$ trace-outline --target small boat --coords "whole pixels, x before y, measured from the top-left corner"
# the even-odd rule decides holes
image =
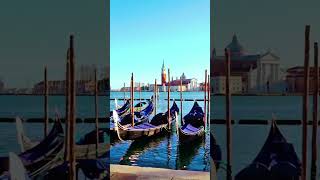
[[[236,175],[235,180],[272,180],[299,180],[301,173],[301,164],[296,153],[292,144],[287,142],[287,141],[278,128],[274,120],[272,120],[272,125],[265,143],[259,153],[256,157],[251,164],[242,170]]]
[[[81,159],[85,159],[95,157],[96,153],[96,130],[93,130],[85,135],[77,142],[75,148],[76,150],[75,155],[76,153],[76,158]],[[16,118],[17,128],[17,133],[18,141],[20,145],[21,149],[21,153],[34,147],[41,142],[35,141],[31,141],[25,134],[23,128],[22,122],[20,118]],[[110,133],[108,128],[99,128],[99,133],[98,131],[99,139],[98,152],[99,156],[103,155],[107,151],[105,147],[110,144],[109,143],[109,142],[104,141],[104,136],[108,135]],[[54,126],[52,129],[60,127],[58,126]],[[62,126],[61,122],[59,120],[58,123]]]
[[[51,168],[51,165],[59,161],[59,155],[63,154],[64,138],[64,134],[63,129],[59,120],[54,123],[53,127],[47,137],[37,145],[30,149],[25,151],[18,155],[28,172],[30,177],[32,177],[38,174]],[[0,174],[1,174],[9,169],[9,157],[0,157]]]
[[[154,109],[153,98],[152,96],[150,100],[147,100],[147,103],[145,103],[144,107],[135,107],[134,110],[135,119],[135,123],[139,123],[144,121],[147,120],[148,116],[152,114],[152,113]],[[132,116],[129,110],[126,113],[122,114],[118,114],[118,112],[116,111],[119,117],[120,117],[120,121],[119,122],[123,125],[131,124],[132,122]],[[113,131],[114,129],[114,121],[113,114],[111,114],[110,117],[110,130]]]
[[[130,108],[130,100],[126,100],[125,104],[119,108],[117,109],[116,110],[119,115],[120,116],[121,116],[129,112]],[[110,117],[112,117],[112,111],[110,111]],[[118,106],[117,104],[116,106]]]
[[[83,159],[79,160],[78,158],[76,161],[76,167],[77,175],[80,171],[84,173],[85,178],[94,179],[99,179],[103,180],[110,179],[109,174],[110,165],[109,154],[109,149],[108,148],[108,152],[102,156],[96,159]],[[63,162],[63,163],[51,169],[45,174],[42,177],[42,179],[52,180],[61,179],[67,179],[68,177],[69,167],[68,162]]]
[[[205,126],[204,121],[204,113],[202,109],[197,102],[198,101],[195,101],[193,106],[189,113],[186,115],[184,117],[181,123],[183,125],[182,126],[177,128],[177,130],[179,138],[179,143],[188,143],[193,142],[193,141],[204,137],[205,132],[204,127]]]
[[[211,132],[210,135],[210,154],[211,158],[214,163],[215,170],[218,170],[220,166],[220,163],[222,159],[222,154],[220,146],[217,144],[216,139],[212,134]]]
[[[123,126],[122,124],[118,122],[119,118],[116,112],[116,111],[113,112],[114,119],[116,122],[117,120],[115,130],[116,128],[117,135],[120,140],[133,140],[144,137],[148,137],[156,135],[164,132],[168,132],[169,131],[168,126],[169,126],[168,117],[168,111],[165,113],[160,113],[154,116],[150,122],[146,122],[140,123],[134,126],[133,128],[131,124],[126,125],[128,126]],[[175,119],[177,116],[178,111],[179,113],[179,108],[175,102],[173,102],[173,104],[171,108],[170,109],[170,122],[172,123]]]

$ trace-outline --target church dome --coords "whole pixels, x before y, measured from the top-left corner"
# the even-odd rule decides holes
[[[245,51],[242,45],[240,44],[236,35],[234,35],[232,39],[232,42],[229,44],[228,44],[226,48],[230,49],[231,55],[236,56],[240,56],[245,54]]]

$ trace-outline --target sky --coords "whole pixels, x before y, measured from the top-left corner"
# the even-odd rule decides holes
[[[111,89],[118,89],[122,87],[124,82],[128,86],[130,81],[131,73],[134,73],[135,82],[148,83],[154,83],[155,77],[160,83],[161,74],[161,70],[163,59],[166,68],[170,67],[170,76],[179,77],[184,72],[187,78],[195,78],[200,82],[204,82],[205,72],[206,68],[209,73],[210,63],[210,0],[136,0],[132,1],[126,0],[111,0],[110,9],[110,75]]]
[[[76,64],[97,64],[99,68],[107,65],[106,41],[107,29],[106,23],[107,15],[106,6],[107,0],[98,1],[78,0],[71,0],[67,1],[61,0],[50,1],[36,0],[24,1],[26,0],[5,0],[0,2],[0,20],[1,24],[0,43],[0,77],[4,79],[7,87],[31,87],[43,78],[44,65],[48,65],[48,79],[64,79],[66,56],[66,51],[68,46],[69,36],[71,33],[75,35],[75,48]]]
[[[319,14],[320,0],[310,0],[306,1],[296,0],[285,1],[271,0],[266,1],[262,0],[243,0],[239,1],[235,0],[215,0],[214,2],[213,21],[213,42],[218,54],[222,54],[225,47],[232,39],[233,34],[237,34],[238,39],[240,42],[249,53],[263,52],[269,49],[271,50],[280,57],[281,65],[282,68],[286,68],[298,65],[303,65],[304,59],[304,37],[305,25],[311,25],[310,45],[311,53],[313,53],[313,43],[320,40],[320,33]],[[314,55],[310,54],[310,61],[313,62],[312,56]]]

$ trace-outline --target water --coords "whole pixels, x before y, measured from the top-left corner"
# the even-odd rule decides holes
[[[236,96],[232,98],[232,119],[238,120],[241,119],[262,119],[271,120],[273,112],[277,119],[302,119],[302,96]],[[236,123],[232,129],[232,168],[233,176],[252,162],[262,147],[269,133],[270,125],[240,125]],[[288,125],[278,125],[278,126],[288,142],[292,143],[298,156],[301,161],[302,145],[302,126]],[[221,148],[222,152],[222,157],[224,164],[226,161],[226,125],[219,125],[211,124],[211,132],[215,134],[217,141]],[[211,109],[211,118],[222,119],[225,117],[225,101],[223,96],[213,97]],[[308,125],[308,150],[307,173],[310,174],[311,152],[311,137],[312,127]],[[221,168],[218,171],[218,179],[225,179],[226,175],[226,171]],[[309,120],[312,120],[312,100],[310,96],[309,115],[308,114]]]
[[[43,112],[44,107],[43,106],[44,100],[43,96],[0,96],[0,118],[14,118],[18,116],[22,118],[42,118],[44,113]],[[9,151],[10,152],[20,153],[20,148],[17,142],[16,133],[16,123],[0,123],[0,156],[7,156]],[[77,117],[82,118],[94,117],[95,112],[94,109],[94,96],[78,96],[76,100],[77,112]],[[49,110],[49,117],[54,118],[57,111],[60,117],[64,117],[65,105],[65,98],[62,96],[49,96],[48,102]],[[43,123],[24,123],[23,126],[27,136],[34,140],[39,140],[43,139]],[[95,128],[93,123],[77,123],[76,128],[76,140],[78,140],[85,134],[91,131]],[[106,96],[100,96],[98,100],[99,114],[100,117],[106,117],[109,104]],[[100,127],[106,127],[108,124],[100,123]],[[50,123],[49,130],[51,129],[53,123]],[[109,140],[107,136],[106,138],[107,142]]]
[[[168,136],[164,136],[152,139],[148,141],[140,142],[142,141],[127,141],[114,144],[111,148],[110,155],[111,153],[111,163],[147,167],[153,167],[175,169],[184,169],[202,171],[209,171],[210,167],[209,152],[210,140],[209,131],[206,132],[205,142],[201,142],[188,145],[188,147],[183,147],[178,145],[178,140],[176,135],[175,126],[172,126],[173,132]],[[163,99],[167,98],[167,93],[160,91],[157,112],[163,112],[167,111],[167,102]],[[194,99],[203,99],[204,93],[194,92],[183,92],[183,98]],[[187,114],[193,106],[193,101],[187,101],[183,103],[183,115]],[[123,98],[124,96],[123,92],[111,92],[111,98]],[[151,92],[141,92],[141,98],[149,98],[154,94]],[[170,98],[180,99],[180,94],[177,92],[172,92]],[[110,101],[110,109],[115,107],[114,101]],[[203,101],[198,101],[199,105],[203,107]],[[135,93],[135,98],[139,98],[139,93]],[[123,104],[123,101],[118,101],[119,104]],[[180,102],[177,101],[178,105],[180,109]],[[128,99],[129,93],[125,93]],[[173,102],[170,102],[170,108],[171,106]]]

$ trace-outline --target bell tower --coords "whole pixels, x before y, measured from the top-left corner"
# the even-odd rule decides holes
[[[163,59],[163,63],[161,71],[161,85],[165,85],[166,81],[166,69],[164,65],[164,61]]]

